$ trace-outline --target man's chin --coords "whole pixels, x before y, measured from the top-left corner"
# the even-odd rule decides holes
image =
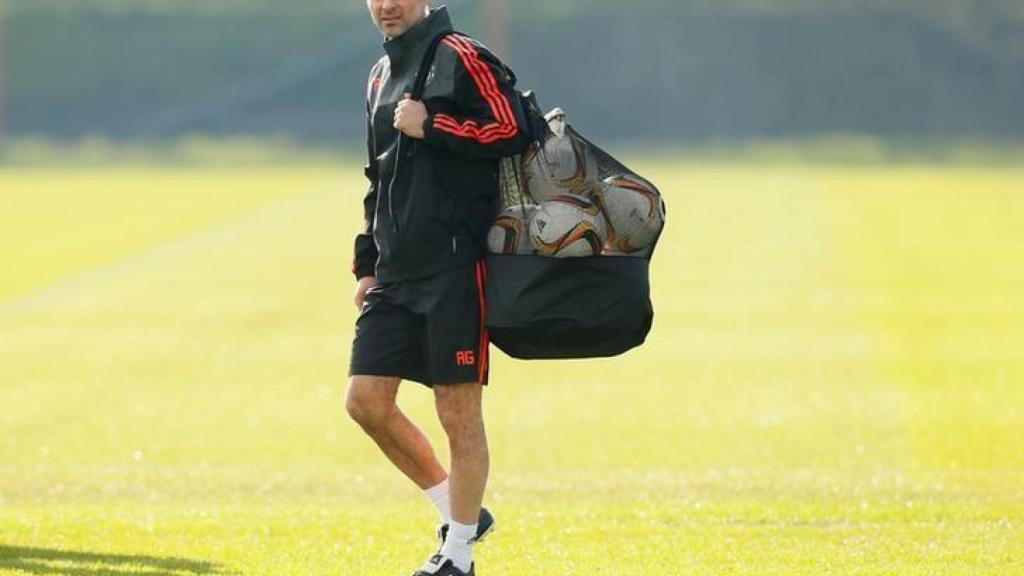
[[[407,29],[400,24],[383,24],[380,28],[382,32],[386,37],[391,38],[395,38],[405,33]]]

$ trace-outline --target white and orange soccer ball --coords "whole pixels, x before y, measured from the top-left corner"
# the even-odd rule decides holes
[[[632,253],[640,251],[651,246],[659,234],[664,223],[664,205],[658,193],[640,179],[624,175],[607,178],[602,182],[597,198],[608,224],[608,232],[604,250],[609,253]]]
[[[600,209],[594,202],[584,196],[566,194],[557,196],[539,206],[530,223],[529,229],[532,242],[537,254],[556,257],[583,257],[599,254],[606,240],[607,226]]]
[[[574,138],[566,130],[564,113],[552,117],[549,122],[553,132],[542,145],[533,145],[522,155],[523,183],[526,191],[536,202],[545,202],[559,195],[570,194],[588,196],[598,187],[598,172],[597,161],[584,142]]]
[[[534,249],[529,232],[530,221],[538,209],[536,205],[528,204],[511,206],[500,213],[489,230],[487,238],[487,245],[490,252],[496,254],[532,254]]]

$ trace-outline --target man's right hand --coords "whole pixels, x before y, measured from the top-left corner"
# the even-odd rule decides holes
[[[366,294],[370,289],[378,284],[377,280],[375,276],[364,276],[358,280],[358,283],[356,288],[354,301],[358,311],[362,309]]]

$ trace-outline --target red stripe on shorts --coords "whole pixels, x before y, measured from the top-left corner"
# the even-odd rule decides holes
[[[480,312],[480,330],[478,360],[478,376],[477,381],[482,384],[484,380],[487,370],[488,357],[489,337],[486,327],[486,307],[484,287],[484,281],[486,277],[486,267],[484,261],[480,260],[475,267],[476,279]]]

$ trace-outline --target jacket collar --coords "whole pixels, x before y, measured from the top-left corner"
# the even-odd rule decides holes
[[[386,40],[383,45],[384,49],[388,56],[393,69],[400,68],[406,58],[413,58],[417,67],[423,52],[435,36],[439,33],[453,29],[446,5],[433,10],[422,20],[399,37]]]

